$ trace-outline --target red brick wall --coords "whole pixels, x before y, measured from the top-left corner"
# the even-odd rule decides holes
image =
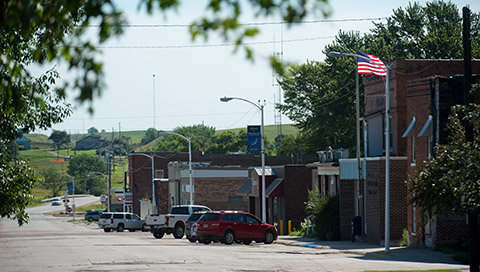
[[[246,178],[195,178],[195,204],[208,206],[213,210],[231,210],[248,211],[247,197],[243,197],[243,203],[239,204],[229,204],[229,196],[237,196],[236,192],[242,185],[245,181]],[[185,193],[181,198],[189,199],[189,193]],[[184,180],[181,184],[189,184],[189,180]]]
[[[286,220],[292,220],[292,229],[300,227],[300,223],[306,218],[307,214],[305,211],[305,203],[308,199],[308,190],[312,190],[312,178],[311,173],[312,169],[308,168],[304,165],[286,165],[285,168],[284,189],[285,211]]]
[[[367,233],[363,238],[366,243],[380,244],[384,241],[385,223],[385,158],[383,157],[376,160],[367,160],[366,165],[366,205],[365,218],[367,225]],[[402,236],[403,229],[407,227],[407,205],[406,201],[407,193],[405,182],[407,178],[406,157],[390,157],[390,240],[392,245],[396,245]],[[344,240],[351,238],[351,220],[354,215],[354,181],[341,180],[340,185],[341,217],[341,238]],[[363,221],[362,228],[365,233],[364,225]]]
[[[340,180],[339,185],[340,219],[340,240],[350,240],[352,236],[352,232],[351,225],[352,219],[355,215],[354,206],[354,198],[355,200],[354,191],[354,180]]]

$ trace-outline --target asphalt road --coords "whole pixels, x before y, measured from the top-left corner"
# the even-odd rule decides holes
[[[293,246],[277,243],[269,245],[253,243],[249,246],[236,244],[229,246],[217,243],[208,245],[192,243],[185,239],[176,240],[170,234],[157,241],[149,232],[139,232],[105,233],[94,224],[76,223],[68,222],[72,218],[56,217],[43,213],[41,207],[30,211],[30,224],[18,228],[16,221],[0,219],[0,271],[350,271],[411,269],[465,269],[465,266],[446,263],[425,263],[409,261],[395,261],[373,258],[359,254],[338,251],[334,253],[311,248]],[[51,210],[51,206],[42,209]]]

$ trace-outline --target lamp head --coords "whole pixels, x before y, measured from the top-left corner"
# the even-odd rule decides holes
[[[233,99],[234,98],[229,97],[225,97],[227,96],[220,98],[220,101],[223,102],[227,102]]]
[[[332,51],[328,53],[328,56],[333,57],[338,57],[345,56],[345,53],[338,52]]]

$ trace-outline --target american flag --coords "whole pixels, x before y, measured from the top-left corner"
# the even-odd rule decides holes
[[[365,54],[357,50],[357,54],[363,56],[368,59],[357,57],[358,73],[359,74],[371,74],[379,76],[386,76],[386,68],[383,62],[377,57],[373,55],[369,54]]]

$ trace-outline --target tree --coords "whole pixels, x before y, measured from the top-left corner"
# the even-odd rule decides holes
[[[94,128],[96,127],[91,127],[86,131],[90,134],[97,134],[99,132],[98,129]]]
[[[54,130],[48,139],[53,141],[55,146],[58,151],[62,145],[70,143],[70,136],[66,131],[62,131]]]
[[[75,177],[75,192],[82,193],[90,193],[95,195],[99,195],[100,193],[105,191],[106,185],[102,181],[102,177],[98,178],[98,173],[105,173],[105,166],[104,162],[100,157],[96,156],[90,156],[86,154],[80,154],[70,159],[67,171],[68,175]]]
[[[296,155],[298,158],[299,144],[300,138],[299,136],[289,135],[288,136],[284,135],[279,135],[275,140],[276,151],[276,155],[279,156],[289,156]]]
[[[145,136],[141,139],[141,144],[143,144],[144,145],[149,143],[156,139],[158,136],[158,131],[154,128],[150,128],[145,132]]]
[[[247,147],[247,142],[242,140],[240,136],[240,131],[237,135],[234,131],[225,131],[221,133],[213,135],[204,151],[208,154],[224,154],[238,152],[245,152]]]
[[[61,191],[64,187],[65,185],[64,180],[60,173],[53,168],[50,167],[45,169],[39,174],[43,177],[43,181],[41,184],[42,187],[48,190],[51,190],[52,196],[53,197],[57,196],[58,191]]]
[[[1,130],[0,137],[0,211],[1,217],[16,219],[20,226],[28,222],[28,214],[25,213],[25,208],[32,197],[31,192],[32,188],[39,181],[33,170],[23,161],[16,158],[9,152],[8,147],[19,136],[18,131],[22,130],[25,134],[38,128],[39,129],[45,129],[49,128],[54,124],[58,123],[71,114],[71,106],[60,97],[51,91],[50,85],[54,84],[59,75],[53,71],[50,71],[36,79],[17,81],[11,86],[11,90],[15,91],[16,100],[9,99],[8,91],[0,85],[0,110],[1,114],[0,123]],[[2,80],[8,77],[6,69],[1,68],[0,72]],[[32,96],[32,89],[36,89],[36,95]],[[0,35],[2,42],[5,37]]]
[[[470,253],[471,259],[470,267],[471,271],[478,271],[478,260],[480,256],[478,249],[478,227],[478,218],[480,214],[480,174],[478,170],[480,163],[480,104],[469,104],[468,106],[458,105],[452,108],[452,116],[450,116],[449,134],[450,142],[445,145],[438,145],[435,149],[435,155],[428,158],[421,170],[411,177],[408,182],[408,186],[413,195],[408,201],[422,207],[424,224],[440,213],[447,214],[463,213],[468,215],[470,230]],[[469,125],[473,132],[473,141],[466,141],[466,129]],[[473,266],[476,262],[477,267]]]
[[[123,155],[127,155],[130,150],[130,146],[125,138],[121,137],[123,138],[116,138],[112,141],[110,140],[106,140],[104,144],[101,148],[96,149],[96,154],[103,155],[107,154],[105,153],[110,153],[114,155],[118,155],[122,156]]]

